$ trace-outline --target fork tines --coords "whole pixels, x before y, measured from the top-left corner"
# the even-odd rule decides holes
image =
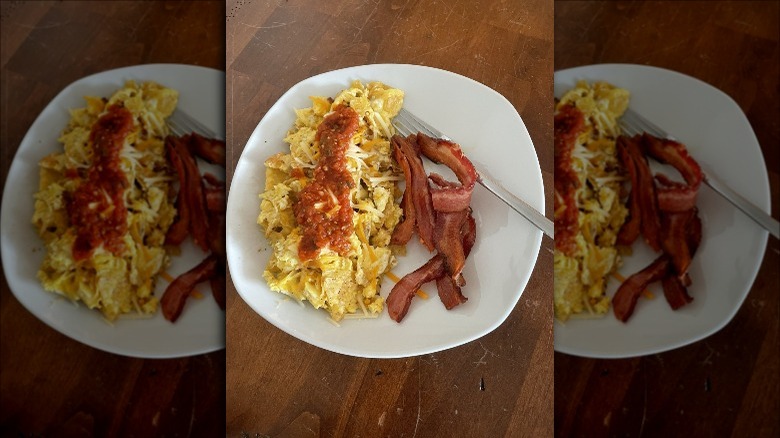
[[[422,132],[428,136],[447,139],[442,133],[426,123],[407,110],[402,108],[393,120],[393,123],[397,130],[403,135],[410,135],[418,132]]]
[[[179,109],[178,109],[167,119],[167,123],[171,131],[177,136],[181,136],[195,132],[203,137],[215,139],[217,138],[217,134],[185,112]]]
[[[620,124],[625,133],[632,136],[638,134],[647,133],[660,138],[668,137],[668,135],[665,131],[636,112],[628,108],[620,119]]]

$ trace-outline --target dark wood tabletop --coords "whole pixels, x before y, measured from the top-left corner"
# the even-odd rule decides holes
[[[186,358],[158,360],[129,358],[100,351],[77,342],[50,328],[22,307],[11,292],[4,273],[0,282],[0,436],[137,436],[221,436],[224,432],[224,392],[225,350]],[[0,10],[2,94],[0,136],[2,140],[0,174],[3,187],[14,155],[25,133],[44,107],[67,85],[90,74],[121,67],[149,63],[178,63],[199,65],[224,70],[224,2],[114,2],[2,1]]]
[[[545,238],[530,280],[517,306],[501,326],[477,341],[437,353],[403,359],[369,359],[340,355],[308,344],[272,326],[247,305],[229,282],[227,313],[226,423],[228,436],[277,435],[289,430],[315,429],[320,436],[551,436],[553,427],[552,253],[552,242]],[[552,142],[552,2],[546,0],[519,2],[492,1],[418,2],[363,2],[339,1],[315,3],[301,0],[282,2],[246,2],[227,1],[227,106],[228,178],[239,159],[247,139],[274,102],[295,83],[319,73],[350,66],[379,63],[419,64],[445,69],[485,83],[506,97],[521,115],[534,142],[544,178],[547,214],[551,218],[553,153]]]
[[[555,433],[561,436],[778,436],[780,426],[777,413],[780,406],[780,350],[778,346],[778,325],[780,318],[778,267],[780,263],[780,242],[770,237],[758,275],[741,309],[727,326],[708,338],[688,346],[664,353],[640,358],[617,360],[595,360],[555,353]],[[555,2],[555,70],[598,63],[629,63],[650,65],[678,71],[709,83],[731,96],[745,113],[761,145],[769,176],[773,217],[779,218],[780,166],[780,102],[778,98],[780,14],[778,2]]]

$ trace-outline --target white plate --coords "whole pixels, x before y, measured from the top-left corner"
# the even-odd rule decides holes
[[[593,320],[569,320],[565,324],[555,321],[555,350],[573,355],[601,358],[633,357],[668,351],[705,338],[725,326],[737,312],[748,293],[760,267],[769,234],[702,183],[697,200],[703,225],[703,240],[689,268],[693,283],[688,290],[694,301],[674,312],[664,298],[660,282],[649,287],[656,297],[652,300],[640,299],[633,315],[626,324],[619,322],[610,311],[605,318]],[[770,192],[766,168],[759,144],[745,115],[731,98],[719,90],[699,80],[676,72],[648,66],[613,64],[605,64],[563,70],[555,73],[555,96],[560,97],[581,78],[590,82],[601,80],[626,89],[631,93],[630,107],[654,122],[687,146],[691,155],[739,193],[766,211],[770,211]],[[657,256],[639,238],[634,245],[634,255],[625,258],[620,273],[627,277],[648,265]],[[608,295],[612,297],[619,284],[613,279],[608,286]],[[678,174],[672,169],[667,175],[677,179]]]
[[[485,335],[500,325],[516,305],[532,272],[541,243],[542,233],[480,186],[475,189],[472,204],[477,225],[477,242],[463,270],[467,283],[463,290],[469,301],[448,312],[438,298],[434,282],[422,286],[431,298],[425,300],[416,298],[404,320],[399,324],[391,320],[385,310],[377,320],[344,320],[339,328],[330,323],[325,310],[315,310],[308,304],[304,307],[278,293],[270,291],[261,275],[272,251],[257,223],[260,201],[258,197],[265,187],[265,160],[273,153],[290,150],[282,140],[295,121],[294,109],[310,106],[309,95],[334,96],[356,79],[382,82],[405,91],[405,107],[459,142],[468,157],[491,171],[495,178],[539,210],[544,211],[543,183],[535,149],[523,122],[513,106],[501,95],[476,81],[447,71],[414,65],[368,65],[328,72],[305,80],[291,88],[270,108],[249,139],[236,168],[228,198],[227,235],[228,260],[233,281],[241,297],[259,314],[272,324],[299,339],[328,350],[358,357],[393,358],[425,354],[457,346]],[[414,239],[393,271],[400,277],[418,268],[432,256]],[[386,297],[394,283],[386,277],[380,294]]]
[[[224,313],[214,301],[209,288],[200,285],[204,299],[189,299],[180,318],[173,325],[165,320],[160,310],[152,319],[121,319],[109,325],[98,310],[90,310],[82,304],[78,306],[43,289],[35,275],[44,257],[44,248],[31,223],[34,210],[33,197],[39,182],[38,161],[45,156],[63,149],[57,139],[69,120],[69,109],[85,106],[84,96],[109,96],[124,85],[125,80],[133,79],[138,82],[152,80],[179,91],[179,107],[224,137],[224,72],[203,67],[168,64],[150,64],[117,69],[96,74],[74,82],[58,94],[41,113],[32,125],[20,145],[10,169],[4,192],[0,225],[2,232],[2,257],[5,274],[11,290],[24,307],[48,325],[71,338],[98,349],[127,356],[150,358],[166,358],[187,356],[209,352],[224,348]],[[195,266],[205,255],[187,239],[181,256],[173,257],[169,273],[176,276]],[[161,297],[167,282],[160,277],[155,295]]]

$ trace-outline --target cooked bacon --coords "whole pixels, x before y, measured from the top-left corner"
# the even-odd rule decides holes
[[[620,321],[625,322],[629,319],[635,308],[638,299],[649,284],[662,278],[666,275],[669,264],[668,256],[662,255],[647,267],[626,279],[621,285],[613,297],[612,302],[614,314]]]
[[[578,223],[578,210],[576,206],[575,193],[579,185],[579,180],[575,171],[572,166],[572,153],[577,138],[581,133],[584,127],[584,116],[576,107],[569,105],[561,108],[554,118],[554,161],[555,165],[554,190],[554,206],[555,248],[567,255],[572,255],[577,248],[574,239],[577,233]]]
[[[641,207],[639,203],[639,196],[632,191],[629,195],[629,215],[619,231],[616,242],[620,245],[631,245],[639,236],[641,232]],[[617,153],[619,159],[629,177],[632,188],[639,186],[639,178],[633,158],[619,138],[618,140]]]
[[[166,236],[166,244],[178,245],[183,241],[181,228],[184,226],[177,223],[186,219],[186,224],[195,244],[205,251],[208,251],[208,219],[206,211],[206,203],[203,185],[199,169],[186,144],[193,137],[187,136],[180,138],[169,135],[166,139],[166,147],[177,171],[180,184],[179,194],[177,199],[178,217]],[[181,172],[179,166],[176,162],[177,158],[181,163]]]
[[[175,206],[177,210],[177,216],[173,224],[169,227],[165,241],[165,245],[179,245],[185,240],[189,233],[190,210],[186,204],[185,196],[180,193],[175,202]],[[174,142],[180,141],[174,137],[169,137],[166,141],[166,150],[168,154],[169,161],[173,164],[175,171],[179,179],[180,187],[180,192],[187,187],[185,167],[176,147],[172,146]]]
[[[404,318],[410,307],[411,302],[417,291],[423,284],[446,275],[444,257],[438,253],[421,267],[411,273],[404,276],[393,288],[387,298],[386,302],[389,315],[394,321],[399,322]]]
[[[189,149],[192,154],[196,155],[213,164],[225,166],[226,164],[226,152],[225,141],[203,137],[198,134],[193,132],[192,134],[189,134],[190,138],[188,142]]]
[[[436,221],[436,227],[434,231],[435,242],[437,251],[445,257],[445,265],[450,277],[457,281],[465,264],[465,257],[463,243],[462,231],[464,223],[469,214],[468,209],[455,212],[437,212]]]
[[[624,323],[631,315],[637,300],[646,285],[653,281],[662,280],[665,298],[672,308],[676,310],[693,300],[685,288],[692,283],[688,270],[702,238],[702,225],[695,205],[697,192],[703,177],[699,164],[688,154],[684,145],[672,140],[656,138],[648,134],[631,138],[618,137],[618,152],[622,163],[631,177],[630,216],[621,229],[618,238],[618,243],[629,244],[636,238],[639,228],[652,249],[664,252],[654,263],[631,277],[622,284],[613,298],[614,314]],[[656,186],[650,174],[643,153],[676,168],[684,178],[685,183],[677,182],[662,174],[655,175]],[[652,243],[656,219],[660,224],[660,248],[656,248]]]
[[[394,148],[398,148],[404,156],[409,168],[411,178],[411,184],[406,187],[405,194],[411,193],[411,200],[414,204],[414,215],[417,232],[422,243],[431,251],[434,249],[435,245],[433,241],[433,229],[435,221],[435,215],[432,203],[429,184],[423,164],[419,154],[414,145],[406,138],[399,135],[394,135],[391,140]]]
[[[452,277],[445,275],[436,279],[436,284],[439,298],[447,310],[450,310],[460,304],[465,302],[469,299],[463,295],[461,288]]]
[[[657,252],[661,249],[660,240],[660,222],[652,174],[646,158],[642,152],[640,136],[630,137],[622,136],[617,139],[617,149],[625,148],[625,153],[631,158],[635,171],[632,177],[631,196],[636,198],[639,209],[642,235],[649,246]]]
[[[393,244],[406,243],[416,230],[428,250],[436,249],[438,253],[419,269],[403,277],[395,286],[387,298],[388,313],[399,323],[407,312],[417,289],[424,283],[436,280],[440,299],[447,309],[467,301],[460,288],[466,283],[461,273],[465,264],[465,260],[475,241],[476,227],[470,208],[471,195],[478,176],[473,164],[466,158],[457,144],[418,133],[405,138],[397,135],[392,138],[393,154],[404,173],[406,185],[402,201],[404,219],[396,227],[391,238]],[[459,183],[451,182],[435,172],[426,178],[421,158],[421,153],[433,161],[449,167],[458,178]]]
[[[410,240],[415,230],[416,221],[413,197],[411,193],[411,188],[413,187],[412,178],[412,173],[408,162],[400,147],[393,147],[393,155],[403,172],[405,180],[406,188],[402,198],[401,205],[403,212],[403,219],[396,226],[391,236],[391,244],[396,245],[404,245]]]
[[[225,239],[225,183],[209,172],[201,176],[194,153],[215,164],[225,164],[224,151],[224,142],[205,138],[194,133],[180,137],[168,136],[165,141],[168,157],[176,172],[179,180],[179,190],[175,203],[177,210],[177,217],[166,235],[166,245],[180,245],[190,234],[197,246],[211,254],[193,269],[175,279],[167,288],[161,300],[164,315],[171,323],[178,319],[188,297],[196,284],[209,280],[214,299],[221,308],[225,309],[225,270],[226,262]]]
[[[682,176],[687,184],[675,183],[663,174],[659,174],[655,177],[661,185],[657,189],[659,210],[673,212],[680,212],[688,210],[694,207],[697,193],[703,176],[700,166],[688,153],[684,145],[673,140],[657,138],[648,134],[643,134],[643,144],[647,154],[661,162],[673,166]]]
[[[413,272],[403,277],[392,289],[386,300],[388,312],[392,319],[399,322],[404,318],[418,289],[425,283],[443,278],[452,280],[447,274],[444,257],[442,254],[437,254],[425,264]],[[460,288],[454,280],[452,283],[443,283],[442,287],[437,281],[437,287],[440,299],[448,310],[458,304],[465,302],[467,298],[462,295]],[[473,217],[468,215],[462,228],[462,242],[464,254],[468,256],[476,240],[476,223]]]
[[[664,295],[667,301],[673,310],[676,310],[694,300],[687,292],[686,288],[678,276],[670,275],[666,275],[662,280]]]
[[[458,145],[452,142],[442,139],[434,139],[422,133],[417,133],[417,140],[420,150],[426,157],[439,164],[443,164],[454,172],[461,185],[437,183],[440,187],[431,191],[433,207],[438,212],[451,212],[464,210],[469,207],[473,189],[478,177],[476,170],[471,162],[467,159]],[[434,181],[444,182],[444,178],[435,173]]]
[[[689,227],[693,219],[694,211],[690,210],[679,213],[666,213],[662,215],[663,230],[664,228],[662,243],[664,253],[670,257],[674,271],[679,275],[684,275],[687,271],[692,259],[692,255],[687,235],[689,231]]]
[[[202,178],[204,183],[204,190],[206,198],[206,206],[208,211],[220,213],[226,211],[225,182],[218,179],[213,175],[209,173],[205,173]]]
[[[175,322],[181,314],[188,297],[197,284],[206,280],[213,276],[218,263],[216,256],[210,255],[194,268],[178,277],[168,285],[160,301],[164,317],[171,322]]]

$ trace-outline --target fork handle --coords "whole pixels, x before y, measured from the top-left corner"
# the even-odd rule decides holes
[[[554,227],[553,222],[548,219],[534,208],[501,186],[501,185],[480,173],[479,172],[478,182],[489,191],[495,195],[510,207],[530,221],[546,235],[550,238],[554,240]]]
[[[708,171],[703,178],[706,184],[747,215],[765,229],[769,231],[775,238],[780,238],[780,223],[765,212],[757,207],[749,201],[744,198],[725,184],[710,175]]]

